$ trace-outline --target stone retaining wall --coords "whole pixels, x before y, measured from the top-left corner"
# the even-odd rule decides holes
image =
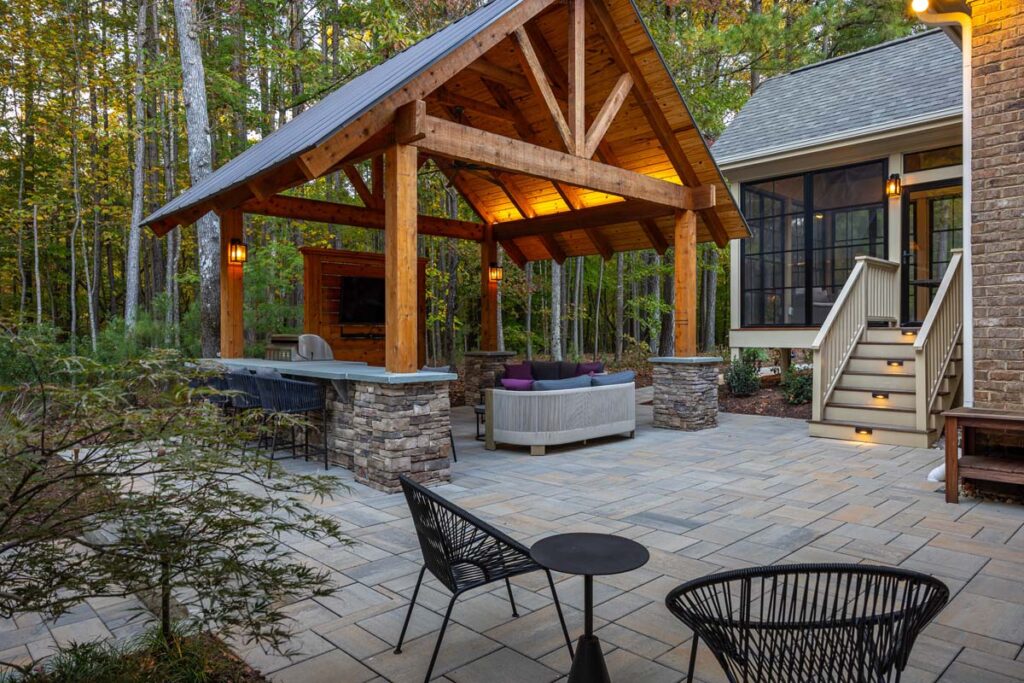
[[[516,353],[504,351],[473,351],[465,354],[465,370],[463,379],[466,405],[472,406],[484,403],[484,390],[494,387],[496,374],[504,370],[504,365],[514,357]]]

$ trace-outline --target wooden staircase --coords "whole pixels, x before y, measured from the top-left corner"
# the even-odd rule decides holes
[[[962,370],[962,281],[961,254],[956,250],[926,319],[920,328],[896,328],[898,305],[898,264],[872,259],[860,259],[814,343],[814,403],[810,431],[811,436],[916,447],[930,447],[940,435],[943,425],[940,414],[953,406],[959,394]]]

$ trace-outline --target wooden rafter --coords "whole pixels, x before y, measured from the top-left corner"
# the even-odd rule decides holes
[[[534,94],[543,101],[567,150],[571,153],[575,153],[576,149],[572,133],[553,91],[550,83],[525,29],[519,26],[513,34],[518,48],[517,52]]]
[[[660,107],[658,101],[646,79],[642,69],[633,56],[603,0],[589,0],[591,13],[595,18],[608,47],[619,67],[630,74],[634,82],[634,90],[637,102],[651,126],[663,149],[684,184],[692,187],[702,184],[677,139],[676,135]],[[721,247],[728,243],[728,237],[721,219],[712,207],[705,207],[701,214],[716,244]]]
[[[304,198],[279,195],[264,200],[253,198],[243,203],[239,208],[244,212],[253,214],[376,229],[383,229],[385,225],[385,216],[383,210]],[[478,241],[483,238],[483,225],[479,223],[420,215],[417,217],[418,231],[422,234]]]
[[[664,255],[667,250],[669,245],[661,232],[654,219],[647,218],[640,221],[641,226],[652,247],[661,255]]]
[[[550,258],[560,265],[566,260],[567,256],[562,248],[551,234],[545,234],[539,236],[542,243]]]
[[[505,240],[500,242],[500,244],[506,255],[521,269],[525,268],[525,264],[529,261],[523,252],[513,240]]]
[[[569,66],[568,71],[568,124],[572,141],[571,152],[582,156],[586,146],[585,97],[585,75],[586,67],[585,36],[586,30],[584,0],[568,0],[569,28],[568,55]]]
[[[462,109],[469,113],[508,123],[516,123],[513,115],[504,108],[450,92],[447,88],[441,87],[432,95],[430,99],[445,107]]]
[[[590,127],[586,133],[582,156],[589,158],[594,156],[606,133],[629,93],[633,83],[631,75],[627,72],[621,75],[599,111]]]
[[[425,116],[405,116],[400,118],[416,129],[396,132],[396,138],[411,140],[426,152],[509,172],[523,174],[630,198],[640,199],[678,208],[692,210],[714,206],[714,186],[686,187],[617,167],[569,155],[553,150],[452,122],[437,117]]]
[[[485,205],[471,188],[464,182],[459,170],[450,160],[440,157],[430,156],[431,159],[442,173],[457,190],[473,211],[486,223],[494,223],[494,216],[485,209]]]
[[[507,221],[495,224],[494,229],[495,239],[502,240],[579,230],[628,223],[648,218],[655,219],[674,215],[673,208],[647,202],[634,200],[627,200],[573,211],[544,215],[531,219]]]
[[[366,184],[362,176],[354,165],[346,164],[341,168],[365,206],[373,208],[380,208],[376,203],[376,198],[370,189]]]
[[[517,72],[495,64],[482,57],[466,67],[467,69],[491,80],[525,92],[530,92],[532,89],[530,82],[525,76]]]

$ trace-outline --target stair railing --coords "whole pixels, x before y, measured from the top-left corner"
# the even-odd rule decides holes
[[[869,321],[884,321],[895,323],[899,315],[899,264],[879,258],[861,256],[856,258],[856,264],[812,344],[813,358],[813,391],[812,416],[814,421],[821,421],[826,405]]]
[[[916,395],[916,425],[919,430],[927,430],[929,426],[929,417],[960,340],[963,327],[963,282],[962,249],[953,249],[950,261],[914,343]]]

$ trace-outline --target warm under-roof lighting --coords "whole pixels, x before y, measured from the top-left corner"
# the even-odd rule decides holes
[[[929,0],[912,0],[911,6],[914,12],[919,13],[926,12],[929,8]]]

